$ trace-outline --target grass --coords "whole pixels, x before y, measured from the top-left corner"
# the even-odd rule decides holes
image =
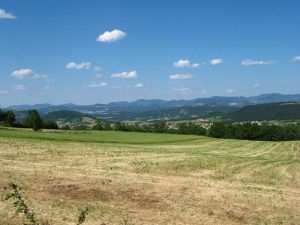
[[[141,144],[170,143],[188,141],[199,139],[199,136],[187,135],[175,135],[167,134],[145,133],[126,132],[108,131],[78,131],[56,130],[44,130],[39,132],[35,132],[30,129],[0,129],[0,137],[7,137],[20,138],[31,139],[48,140],[63,141],[89,142],[104,143],[118,143],[137,144]]]
[[[0,187],[14,181],[25,190],[24,195],[37,214],[48,220],[50,224],[65,225],[74,222],[81,206],[90,205],[94,209],[90,211],[86,225],[107,224],[133,224],[156,224],[160,225],[171,224],[223,224],[227,225],[244,224],[300,224],[300,142],[268,142],[216,139],[201,137],[157,134],[148,136],[147,134],[114,132],[92,132],[76,133],[68,131],[60,133],[47,132],[43,133],[36,133],[25,130],[0,130]],[[12,204],[0,201],[0,224],[17,225],[25,222],[14,213]],[[37,139],[33,135],[42,135]],[[109,141],[118,143],[103,143]]]

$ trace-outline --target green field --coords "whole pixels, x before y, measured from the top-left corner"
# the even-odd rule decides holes
[[[82,132],[64,131],[33,132],[28,130],[16,129],[10,130],[0,129],[0,187],[13,181],[23,188],[26,199],[35,210],[39,218],[47,218],[49,224],[58,225],[75,224],[79,208],[88,205],[92,206],[86,225],[113,224],[157,224],[161,225],[178,224],[197,224],[213,225],[218,224],[233,225],[237,224],[266,225],[281,224],[298,225],[300,220],[300,141],[286,142],[271,142],[215,139],[205,137],[176,135],[86,131]],[[12,202],[0,201],[0,224],[11,225],[24,224],[22,218],[14,212]]]
[[[18,138],[35,139],[44,140],[67,141],[85,142],[106,143],[116,143],[139,144],[144,144],[167,143],[172,143],[176,142],[189,141],[199,139],[199,136],[187,135],[175,135],[167,134],[145,133],[126,132],[110,131],[79,131],[57,130],[44,130],[39,132],[35,132],[30,129],[8,129],[2,128],[0,131],[0,137],[11,137]]]

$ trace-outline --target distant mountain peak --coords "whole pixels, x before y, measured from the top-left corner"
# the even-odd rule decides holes
[[[94,113],[103,110],[107,111],[120,112],[120,111],[127,112],[132,112],[170,108],[185,106],[209,105],[210,106],[229,106],[235,103],[235,105],[242,106],[258,104],[264,103],[281,102],[300,102],[300,94],[291,94],[287,95],[278,93],[266,93],[256,96],[249,97],[239,96],[215,96],[207,98],[199,98],[188,100],[172,100],[150,99],[139,99],[135,101],[130,102],[126,101],[112,102],[107,104],[102,104],[98,103],[93,105],[79,105],[72,103],[63,104],[59,105],[52,105],[48,103],[39,104],[31,105],[16,105],[8,107],[6,109],[19,110],[26,110],[35,108],[36,109],[43,113],[47,113],[56,110],[68,110],[68,109],[86,113]]]

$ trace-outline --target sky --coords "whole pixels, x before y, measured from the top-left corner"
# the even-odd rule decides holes
[[[131,0],[91,0],[87,1],[75,0],[0,0],[0,106],[43,103],[60,104],[68,103],[85,104],[106,103],[114,101],[133,101],[137,99],[189,99],[216,96],[252,96],[264,93],[278,93],[289,94],[300,93],[300,0],[254,0],[250,1],[228,0],[203,1],[198,0],[172,1],[153,0],[149,1]]]

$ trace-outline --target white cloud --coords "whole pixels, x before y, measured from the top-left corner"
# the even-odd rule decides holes
[[[190,61],[188,60],[180,60],[174,63],[175,68],[176,67],[189,67],[190,65]]]
[[[296,62],[300,62],[300,56],[296,56],[292,58],[294,59],[291,61]]]
[[[175,75],[170,75],[169,78],[171,80],[177,80],[186,79],[190,79],[194,77],[190,74],[173,74]]]
[[[221,64],[225,61],[224,60],[220,58],[215,58],[217,59],[212,59],[210,62],[211,65],[216,65]]]
[[[108,85],[106,82],[101,82],[99,85],[99,87],[104,87]]]
[[[261,85],[257,83],[256,83],[252,86],[255,88],[257,88]]]
[[[25,90],[28,88],[22,84],[18,84],[20,85],[15,85],[14,84],[13,89],[17,91]]]
[[[136,71],[133,71],[129,72],[124,72],[113,74],[112,73],[111,77],[116,78],[120,78],[124,79],[129,78],[136,78],[138,76]]]
[[[190,66],[193,68],[199,68],[201,65],[199,63],[195,63]]]
[[[51,87],[47,86],[43,86],[45,87],[42,89],[47,90]]]
[[[107,31],[102,34],[98,36],[97,41],[100,42],[115,42],[124,38],[127,34],[124,32],[120,30],[116,29],[115,30],[109,31]]]
[[[97,88],[106,87],[108,84],[106,82],[102,82],[98,84],[94,83],[83,86],[86,88]]]
[[[28,68],[26,69],[22,69],[13,71],[11,74],[11,76],[13,76],[19,78],[24,78],[28,76],[33,75],[34,73],[32,69],[28,69]]]
[[[182,94],[186,94],[191,93],[191,89],[187,87],[183,87],[179,88],[175,88],[173,89],[174,91],[179,93]]]
[[[11,74],[11,76],[22,79],[22,78],[26,78],[27,77],[31,79],[48,78],[46,74],[39,74],[35,72],[31,69],[27,68],[28,69],[22,69],[13,71]]]
[[[98,73],[94,76],[97,77],[102,77],[102,74],[100,73]]]
[[[136,88],[142,88],[144,85],[145,84],[139,83],[138,83],[133,86]]]
[[[256,61],[258,60],[245,59],[247,60],[244,60],[240,63],[245,66],[258,65],[269,65],[275,63],[275,62],[271,60],[267,61],[261,61],[263,60]]]
[[[175,61],[173,65],[178,68],[186,67],[195,68],[199,68],[201,65],[198,63],[193,63],[193,64],[188,60],[184,59],[186,60],[180,59],[182,60],[178,60],[176,63]]]
[[[68,69],[75,69],[79,70],[84,69],[89,69],[91,64],[90,62],[84,62],[77,64],[73,62],[71,62],[67,64],[66,67]]]
[[[16,17],[12,14],[7,12],[3,9],[0,9],[0,19],[16,19]]]
[[[233,93],[237,90],[230,88],[229,88],[225,91],[228,93]]]

